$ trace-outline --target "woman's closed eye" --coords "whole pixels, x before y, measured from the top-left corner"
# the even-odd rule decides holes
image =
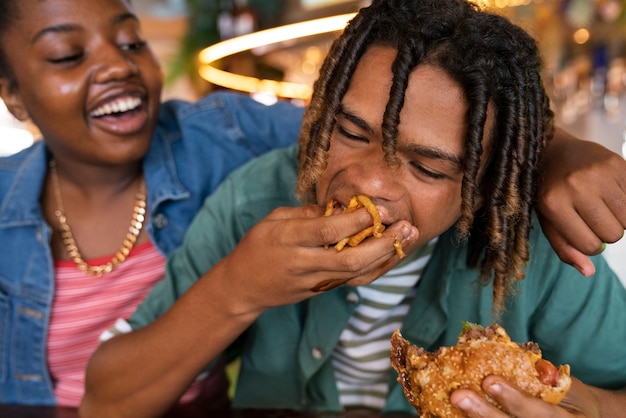
[[[59,57],[49,58],[48,61],[54,64],[63,64],[72,63],[78,61],[83,58],[84,54],[82,52],[80,53],[65,55]]]
[[[141,40],[143,41],[138,41],[129,43],[125,43],[120,45],[120,48],[125,51],[139,51],[143,49],[147,46],[148,42]]]

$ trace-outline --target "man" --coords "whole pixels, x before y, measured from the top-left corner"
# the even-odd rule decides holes
[[[219,353],[242,356],[234,406],[241,407],[339,411],[353,409],[413,412],[389,368],[389,336],[397,327],[408,340],[429,349],[453,344],[464,320],[486,325],[498,319],[515,341],[536,340],[550,361],[571,364],[574,381],[570,394],[559,407],[525,396],[497,377],[486,378],[487,392],[510,414],[521,417],[565,416],[574,411],[597,411],[596,416],[617,416],[626,404],[625,395],[610,390],[626,387],[626,331],[622,322],[626,291],[601,258],[595,258],[597,281],[575,279],[575,270],[561,262],[546,241],[532,213],[544,148],[552,133],[552,113],[539,76],[540,62],[536,45],[528,35],[503,18],[484,13],[461,0],[379,1],[361,11],[330,50],[305,118],[298,147],[270,153],[233,174],[204,205],[183,245],[168,262],[167,275],[129,321],[134,331],[103,344],[92,359],[87,373],[87,393],[80,411],[85,416],[154,416],[166,409]],[[357,193],[371,196],[386,227],[381,238],[370,238],[357,247],[334,251],[332,244],[372,224],[366,210],[323,217],[325,203],[337,201],[339,213]],[[458,390],[450,399],[469,416],[502,416],[502,412],[468,391]],[[398,240],[407,256],[401,262],[392,244]]]

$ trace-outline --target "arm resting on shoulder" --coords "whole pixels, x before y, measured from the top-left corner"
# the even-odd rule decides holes
[[[546,150],[542,178],[539,187],[537,207],[543,230],[561,260],[573,266],[587,277],[594,273],[594,267],[588,256],[597,254],[603,250],[603,243],[612,243],[617,241],[623,236],[626,225],[626,162],[623,157],[597,143],[578,139],[561,129],[557,129],[554,138]]]

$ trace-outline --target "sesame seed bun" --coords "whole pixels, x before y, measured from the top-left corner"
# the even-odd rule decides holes
[[[434,353],[426,352],[423,348],[412,345],[403,338],[399,330],[395,331],[391,339],[392,346],[390,359],[392,366],[398,374],[398,380],[409,403],[414,406],[420,416],[426,418],[464,418],[464,414],[450,403],[450,394],[455,390],[461,388],[471,389],[496,406],[500,408],[483,390],[481,386],[482,380],[489,375],[498,375],[503,377],[525,393],[542,399],[553,404],[559,404],[569,389],[571,382],[569,365],[556,366],[541,357],[541,352],[537,344],[530,342],[520,344],[512,341],[504,329],[496,324],[486,328],[467,323],[456,345],[451,347],[442,347]]]

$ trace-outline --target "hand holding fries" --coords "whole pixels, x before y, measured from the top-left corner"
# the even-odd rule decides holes
[[[359,208],[364,207],[372,217],[373,225],[362,230],[354,235],[343,238],[335,244],[336,251],[340,251],[347,245],[351,247],[355,247],[365,239],[371,236],[378,238],[382,237],[382,232],[386,229],[382,222],[378,210],[369,197],[362,194],[360,194],[352,197],[349,204],[342,213],[349,213],[354,211]],[[336,201],[330,199],[327,204],[324,216],[328,216],[332,215],[336,206]],[[406,256],[399,241],[396,238],[393,245],[399,258],[402,259]]]
[[[405,247],[414,243],[418,236],[416,228],[406,221],[400,221],[388,226],[380,239],[373,239],[347,251],[338,252],[325,250],[323,246],[335,243],[344,237],[352,235],[372,224],[371,216],[365,211],[360,210],[340,216],[323,217],[324,209],[317,206],[307,206],[276,209],[249,231],[230,254],[222,262],[228,265],[227,273],[229,292],[237,293],[239,302],[249,307],[265,309],[269,307],[299,302],[312,296],[311,289],[320,283],[327,282],[333,285],[337,283],[348,283],[355,286],[368,284],[396,265],[399,260],[391,243],[393,238],[397,238]],[[255,271],[254,277],[250,277],[250,271]]]
[[[378,210],[369,197],[363,194],[359,194],[352,197],[348,205],[343,211],[343,213],[350,213],[360,208],[366,208],[372,219],[373,225],[365,228],[353,235],[345,237],[337,242],[334,247],[337,252],[343,250],[345,246],[355,247],[368,237],[373,236],[377,238],[381,238],[385,227],[382,223]],[[332,279],[328,279],[318,283],[309,290],[314,292],[327,291],[344,284],[349,280],[345,279],[341,280]],[[333,198],[327,202],[324,216],[332,216],[338,204]],[[401,244],[395,236],[393,246],[399,259],[406,257]],[[327,244],[324,248],[328,248]]]

